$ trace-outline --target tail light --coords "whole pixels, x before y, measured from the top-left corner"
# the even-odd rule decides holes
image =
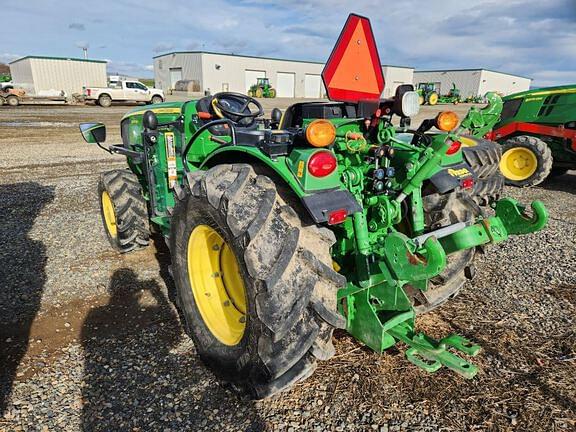
[[[474,185],[474,181],[472,177],[468,178],[466,178],[462,180],[461,181],[461,187],[464,189],[472,189]]]
[[[460,150],[462,144],[458,141],[454,141],[446,151],[446,155],[452,155],[456,153]]]
[[[89,98],[91,95],[91,91],[90,89],[86,89],[86,93]]]
[[[347,218],[348,214],[346,209],[340,209],[330,212],[328,218],[328,224],[331,225],[339,224],[343,222]]]
[[[337,162],[335,157],[333,153],[329,151],[318,151],[311,156],[308,162],[308,170],[313,176],[318,177],[324,177],[329,175],[335,170],[337,166]]]

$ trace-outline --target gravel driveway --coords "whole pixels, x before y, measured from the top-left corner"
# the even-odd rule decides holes
[[[507,194],[521,201],[543,200],[552,214],[548,228],[538,234],[514,238],[502,245],[493,246],[477,259],[477,276],[458,297],[440,309],[419,319],[419,327],[437,338],[456,331],[478,342],[485,348],[476,361],[483,371],[471,382],[444,370],[429,376],[406,361],[402,345],[381,355],[368,351],[343,332],[335,334],[336,357],[319,365],[315,375],[291,391],[270,400],[255,402],[240,397],[213,377],[198,359],[192,342],[184,335],[171,301],[173,289],[168,272],[169,257],[162,240],[156,239],[149,249],[122,256],[110,250],[100,226],[95,189],[98,172],[124,166],[123,158],[111,156],[82,141],[75,126],[79,121],[102,120],[108,125],[108,142],[119,141],[119,120],[127,107],[21,107],[0,109],[0,403],[0,431],[262,431],[266,430],[459,431],[494,430],[543,431],[576,430],[576,333],[576,173],[570,173],[533,189],[507,188]]]

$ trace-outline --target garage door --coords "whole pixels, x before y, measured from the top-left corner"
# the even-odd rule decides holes
[[[305,74],[305,98],[321,98],[321,85],[322,81],[320,75],[310,74]]]
[[[169,69],[170,75],[171,88],[174,89],[175,87],[176,82],[182,80],[182,68],[171,68]]]
[[[257,83],[257,78],[264,78],[266,77],[266,73],[265,71],[253,70],[245,70],[245,83],[246,93],[247,93],[251,86]]]
[[[286,73],[278,72],[277,77],[277,97],[294,97],[295,75],[294,73]]]

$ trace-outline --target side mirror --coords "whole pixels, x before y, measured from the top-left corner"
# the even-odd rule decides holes
[[[158,126],[158,119],[156,115],[153,111],[149,110],[147,110],[143,115],[143,124],[146,129],[152,130],[156,130]]]
[[[282,116],[282,112],[280,109],[276,108],[274,108],[271,113],[271,122],[277,124],[279,124],[281,120]]]
[[[104,142],[106,139],[106,126],[102,123],[80,123],[79,127],[83,137],[86,142],[92,144],[96,143],[96,144]]]
[[[418,93],[414,91],[414,86],[410,84],[404,84],[397,87],[392,110],[396,114],[401,117],[412,117],[419,113],[420,106]]]

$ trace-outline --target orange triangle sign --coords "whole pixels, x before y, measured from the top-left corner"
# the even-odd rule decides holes
[[[372,30],[368,19],[351,13],[324,69],[322,75],[328,96],[331,100],[352,102],[357,102],[361,100],[378,100],[384,88],[384,80],[381,66]]]

